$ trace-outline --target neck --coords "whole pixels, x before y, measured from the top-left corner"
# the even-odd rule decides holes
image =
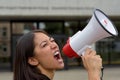
[[[54,71],[52,70],[44,70],[40,72],[47,76],[50,80],[53,80],[54,75]]]
[[[46,69],[40,66],[38,66],[38,68],[41,72],[41,73],[45,75],[51,80],[53,80],[55,70]]]

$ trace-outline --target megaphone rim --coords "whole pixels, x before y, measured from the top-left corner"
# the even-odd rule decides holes
[[[100,25],[101,25],[104,30],[113,36],[118,36],[118,32],[115,26],[105,13],[99,9],[95,9],[94,13],[95,17]],[[111,33],[105,28],[104,27],[99,20],[95,12],[96,11],[98,11],[102,13],[112,24],[116,32],[116,34],[113,34]]]

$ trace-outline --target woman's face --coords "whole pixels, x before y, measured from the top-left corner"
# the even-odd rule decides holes
[[[38,65],[39,65],[44,68],[47,69],[62,69],[64,66],[63,59],[61,57],[60,51],[58,46],[52,37],[50,37],[43,33],[35,33],[34,44],[35,42],[35,49],[34,50],[35,56],[39,63]]]

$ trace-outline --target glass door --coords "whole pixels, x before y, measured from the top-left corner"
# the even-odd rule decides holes
[[[0,70],[9,70],[10,68],[10,61],[11,49],[10,48],[11,44],[11,40],[10,36],[11,38],[10,33],[10,23],[8,22],[0,22]]]

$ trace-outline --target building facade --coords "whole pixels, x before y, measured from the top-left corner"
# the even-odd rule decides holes
[[[83,30],[89,21],[95,9],[99,9],[106,13],[115,25],[117,28],[119,32],[120,30],[120,10],[119,5],[120,1],[118,0],[70,0],[0,0],[0,63],[3,63],[0,65],[0,69],[4,68],[4,66],[9,68],[11,69],[13,68],[13,64],[15,51],[15,47],[17,39],[23,34],[35,29],[43,29],[53,36],[54,36],[60,46],[61,49],[63,45],[64,45],[68,37],[73,35],[74,34],[79,30]],[[117,38],[112,38],[99,41],[95,46],[97,51],[100,53],[103,58],[103,63],[106,64],[120,64],[119,54],[120,52],[119,47],[120,49],[120,42],[119,37]],[[68,59],[67,57],[63,55],[64,60],[67,68],[70,66],[74,65],[78,65],[81,63],[80,59]]]

